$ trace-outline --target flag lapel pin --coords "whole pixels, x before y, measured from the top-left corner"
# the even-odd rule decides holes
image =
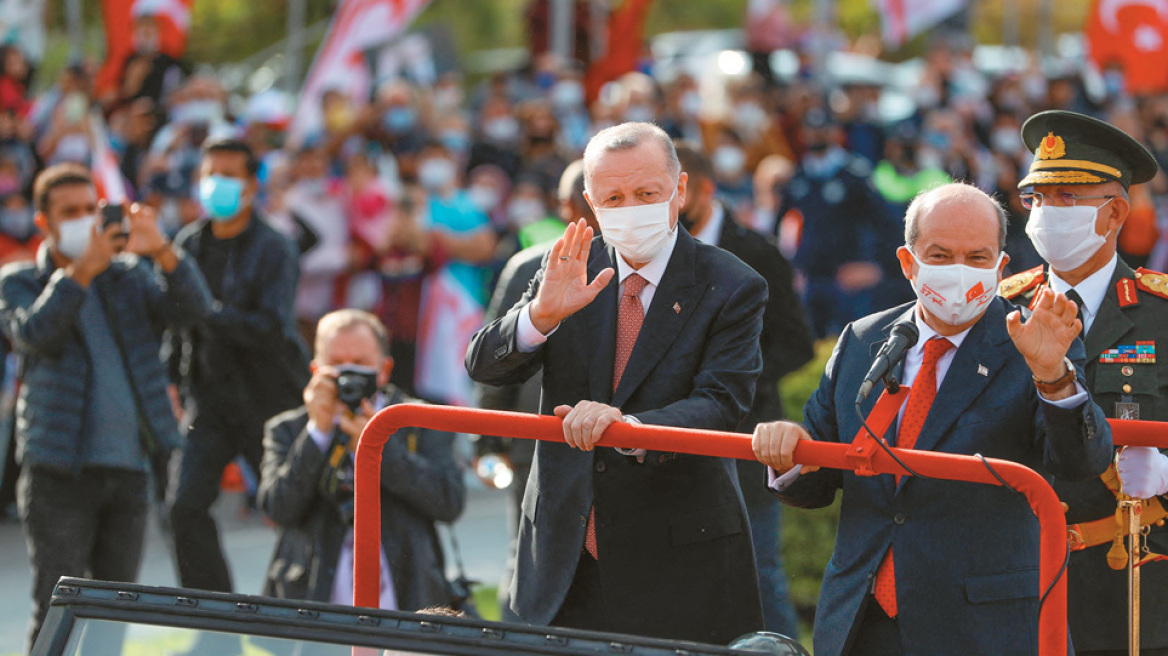
[[[985,365],[979,364],[977,369],[978,374],[984,377],[988,377],[988,369]]]
[[[675,302],[672,309],[674,310],[675,314],[680,314],[681,308],[680,304],[677,302]]]

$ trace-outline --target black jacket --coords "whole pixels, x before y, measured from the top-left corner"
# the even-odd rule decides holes
[[[594,507],[599,571],[605,590],[608,630],[658,637],[724,643],[763,626],[751,538],[732,460],[650,451],[641,463],[606,447],[585,453],[562,443],[539,442],[523,503],[516,574],[511,590],[512,608],[523,621],[544,625],[555,617],[571,584],[584,542],[589,509]],[[558,405],[590,400],[616,406],[647,424],[721,430],[735,429],[749,411],[762,360],[758,344],[767,292],[765,282],[732,254],[697,241],[680,229],[671,258],[654,296],[618,388],[612,391],[619,286],[615,277],[589,305],[572,315],[532,354],[517,349],[518,308],[532,299],[542,281],[542,270],[518,306],[474,335],[465,361],[472,378],[485,384],[518,384],[543,366],[542,412],[549,414]],[[588,278],[615,264],[617,254],[597,236],[590,246]]]
[[[465,501],[465,489],[461,471],[452,456],[453,433],[405,427],[390,437],[383,450],[381,481],[381,538],[400,610],[416,610],[434,605],[448,605],[451,600],[445,577],[445,564],[435,522],[452,522],[461,514]],[[336,505],[317,490],[327,458],[307,432],[308,417],[304,406],[272,418],[265,427],[264,452],[258,502],[266,514],[278,525],[278,543],[266,577],[263,595],[329,602],[342,543],[348,527],[341,522]],[[391,387],[387,405],[413,401]]]
[[[181,379],[198,404],[200,411],[242,419],[258,426],[272,416],[301,404],[301,393],[310,376],[307,351],[295,328],[294,303],[298,280],[298,264],[294,246],[254,213],[248,227],[225,246],[229,251],[218,294],[210,312],[200,324],[175,336],[170,356],[172,376]],[[182,230],[174,241],[200,263],[213,240],[210,222],[198,222]],[[208,281],[214,292],[216,281]]]

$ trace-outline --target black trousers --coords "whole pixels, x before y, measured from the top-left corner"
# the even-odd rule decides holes
[[[865,607],[850,648],[845,650],[846,656],[902,656],[904,653],[898,621],[888,616],[873,596],[869,595],[865,602]]]
[[[61,576],[87,577],[101,580],[131,582],[136,580],[141,562],[148,511],[148,478],[145,472],[105,468],[86,468],[77,476],[47,468],[32,466],[23,468],[17,487],[17,501],[29,551],[32,580],[32,617],[28,632],[30,650],[44,621],[55,585]],[[120,646],[111,646],[113,653],[120,653]]]
[[[606,607],[600,581],[598,562],[583,550],[571,585],[559,610],[550,624],[554,626],[595,631],[612,631],[606,613]]]
[[[205,412],[200,408],[190,429],[181,459],[170,510],[177,565],[181,586],[223,592],[232,592],[232,581],[215,522],[209,512],[218,497],[222,475],[226,466],[241,454],[258,475],[262,452],[262,423],[254,420],[224,417],[214,412]]]

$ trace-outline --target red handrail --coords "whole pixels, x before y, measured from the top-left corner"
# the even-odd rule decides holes
[[[559,442],[563,440],[561,419],[549,416],[419,404],[399,404],[382,410],[370,421],[362,435],[355,460],[355,606],[377,607],[379,603],[380,496],[379,491],[382,448],[389,437],[403,426]],[[1025,495],[1040,523],[1040,591],[1050,590],[1039,619],[1039,654],[1063,656],[1066,652],[1066,576],[1059,576],[1066,552],[1066,523],[1059,501],[1050,485],[1036,472],[1018,463],[995,459],[986,459],[1006,483]],[[615,424],[606,431],[598,446],[635,448],[754,460],[750,435],[643,425]],[[893,448],[897,456],[911,469],[927,477],[1001,485],[978,457]],[[794,455],[799,463],[854,471],[857,456],[847,444],[808,441],[799,443]],[[1168,447],[1168,423],[1110,420],[1116,445]],[[879,450],[863,458],[864,464],[879,473],[908,474],[885,451]]]

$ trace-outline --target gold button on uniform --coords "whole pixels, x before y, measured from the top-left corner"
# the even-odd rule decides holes
[[[1132,386],[1129,384],[1125,384],[1122,389],[1125,394],[1130,394],[1132,391]]]

